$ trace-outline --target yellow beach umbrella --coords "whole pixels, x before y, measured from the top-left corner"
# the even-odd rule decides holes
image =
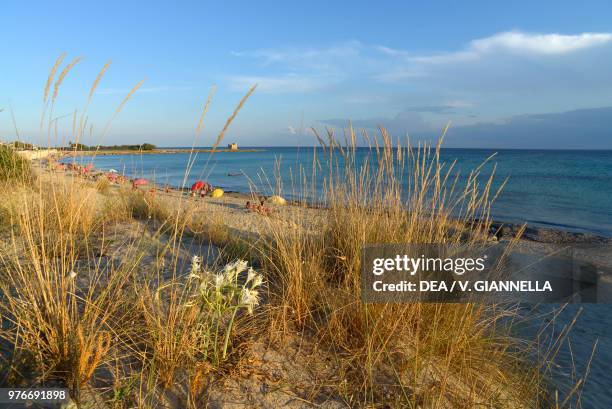
[[[287,202],[286,201],[283,197],[277,195],[273,195],[267,199],[268,203],[273,204],[271,205],[281,206],[286,205]]]
[[[211,193],[211,197],[215,198],[219,198],[223,196],[224,192],[222,189],[218,188],[215,188]]]

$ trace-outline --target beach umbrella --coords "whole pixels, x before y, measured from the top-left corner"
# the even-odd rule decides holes
[[[118,173],[118,171],[114,169],[111,169],[107,171],[110,173]]]
[[[149,184],[147,183],[149,182],[145,179],[143,178],[134,179],[132,183],[134,187],[145,185]]]
[[[191,191],[195,191],[204,189],[207,185],[205,182],[198,180],[191,186]]]
[[[81,167],[79,168],[79,172],[81,175],[85,175],[85,174],[89,173],[90,170],[93,169],[93,164],[89,164],[85,167]]]
[[[267,199],[267,202],[273,205],[282,206],[287,204],[286,200],[282,197],[278,195],[273,195]]]
[[[224,192],[222,189],[218,188],[216,189],[214,189],[211,194],[211,197],[215,198],[219,198],[223,196]]]

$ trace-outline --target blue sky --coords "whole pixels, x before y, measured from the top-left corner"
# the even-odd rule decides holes
[[[447,146],[612,148],[612,135],[606,131],[610,111],[598,109],[612,106],[612,6],[611,2],[501,2],[481,1],[425,2],[389,1],[315,2],[166,2],[25,2],[11,1],[3,3],[0,24],[3,41],[0,45],[0,138],[15,139],[10,106],[23,139],[40,140],[39,124],[44,84],[57,55],[67,52],[66,62],[77,56],[84,57],[61,86],[55,113],[60,117],[84,106],[91,83],[107,59],[114,61],[101,82],[89,112],[95,139],[130,88],[145,77],[145,84],[116,119],[104,143],[136,143],[145,141],[164,146],[191,145],[198,117],[211,86],[218,87],[206,122],[202,144],[210,144],[237,102],[254,82],[259,87],[238,117],[226,137],[243,145],[279,145],[310,144],[313,138],[300,132],[300,127],[344,126],[350,118],[356,126],[372,129],[386,124],[396,136],[431,137],[448,121],[453,122]],[[591,122],[598,122],[591,138],[581,138],[580,132],[563,132],[563,139],[530,137],[513,138],[512,126],[527,117],[550,126],[537,128],[539,133],[557,134],[565,112],[574,122],[589,117],[581,132],[588,132]],[[73,126],[70,117],[59,120],[59,133],[67,135]],[[478,129],[479,134],[471,139],[468,131]],[[588,116],[575,115],[574,111],[589,112]]]

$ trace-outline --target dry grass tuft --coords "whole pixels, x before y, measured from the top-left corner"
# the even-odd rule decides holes
[[[0,311],[7,321],[0,337],[15,346],[13,360],[18,361],[24,356],[33,361],[35,378],[42,382],[58,379],[70,388],[75,398],[79,396],[81,386],[88,382],[94,372],[104,361],[114,338],[121,335],[121,329],[112,325],[123,320],[128,312],[124,303],[116,301],[126,296],[126,287],[134,271],[133,266],[122,264],[115,266],[106,264],[96,255],[100,250],[93,245],[92,234],[98,230],[95,201],[80,189],[65,187],[28,192],[26,188],[19,196],[24,207],[8,209],[15,223],[11,240],[11,252],[0,256],[2,275]]]
[[[494,404],[499,407],[529,407],[540,399],[537,371],[525,371],[524,355],[509,352],[517,345],[504,333],[499,333],[495,325],[514,311],[508,306],[491,306],[440,304],[365,304],[361,302],[360,271],[362,246],[372,243],[461,243],[473,246],[485,245],[490,225],[489,209],[496,192],[490,192],[492,177],[479,184],[479,169],[470,176],[465,186],[459,187],[452,175],[452,165],[441,163],[439,146],[417,148],[393,146],[384,128],[379,137],[381,145],[372,146],[370,158],[359,164],[353,133],[344,147],[336,142],[332,132],[328,133],[329,144],[324,146],[329,173],[326,178],[323,193],[329,207],[326,218],[315,228],[302,226],[297,229],[288,229],[271,221],[269,225],[269,240],[258,248],[258,256],[271,277],[273,314],[271,331],[285,337],[296,328],[315,335],[335,358],[343,380],[335,386],[351,406],[374,406],[393,397],[394,406],[452,407]],[[493,367],[483,357],[497,363]]]

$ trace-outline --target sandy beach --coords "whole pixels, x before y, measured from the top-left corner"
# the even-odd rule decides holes
[[[183,202],[194,208],[196,213],[213,215],[216,220],[239,237],[254,237],[265,235],[270,229],[270,223],[278,223],[290,229],[298,226],[310,226],[314,228],[325,219],[327,209],[318,205],[288,201],[284,207],[266,203],[267,196],[258,193],[226,192],[221,198],[203,197],[189,197],[189,189],[166,188],[145,185],[141,190],[148,193],[155,192],[156,199],[164,201],[171,208],[175,208]],[[570,246],[580,248],[579,256],[607,268],[612,267],[612,238],[590,234],[538,227],[527,226],[521,235],[517,250],[545,255],[557,253]],[[522,229],[522,225],[493,220],[491,235],[501,242],[511,241]],[[74,178],[74,172],[53,172],[46,163],[38,161],[35,165],[43,175]],[[256,205],[262,200],[270,210],[270,215],[265,215],[246,208],[247,201]],[[106,178],[105,173],[92,169],[86,180],[94,181]],[[120,189],[120,184],[113,184],[112,189]]]

